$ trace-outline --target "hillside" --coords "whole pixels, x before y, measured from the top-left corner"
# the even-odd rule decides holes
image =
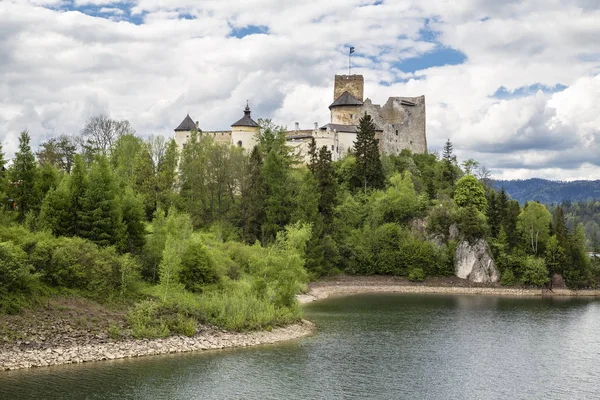
[[[583,180],[567,182],[561,181],[554,181],[536,178],[524,180],[497,180],[493,182],[493,186],[499,189],[504,187],[506,191],[513,199],[517,200],[522,204],[529,200],[536,200],[542,203],[558,203],[569,200],[572,201],[583,201],[591,199],[600,199],[600,180],[589,181]]]

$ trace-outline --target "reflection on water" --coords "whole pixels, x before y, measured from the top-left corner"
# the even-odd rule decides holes
[[[486,399],[491,398],[534,399],[597,398],[600,366],[596,359],[600,353],[600,303],[592,300],[567,298],[525,299],[484,296],[402,295],[385,294],[344,297],[306,305],[306,316],[317,323],[319,330],[315,336],[288,343],[245,349],[171,355],[0,373],[0,399],[253,399],[408,398],[437,399]]]

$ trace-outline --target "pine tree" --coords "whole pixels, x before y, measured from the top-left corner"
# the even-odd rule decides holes
[[[308,168],[313,174],[314,176],[316,167],[318,160],[319,154],[317,150],[316,141],[314,137],[311,137],[311,140],[309,144],[308,151],[309,159]]]
[[[453,146],[449,138],[444,145],[442,160],[442,180],[450,189],[453,194],[455,182],[458,177],[458,169],[456,157],[453,153]]]
[[[20,221],[24,221],[26,213],[40,205],[35,186],[36,169],[35,158],[30,147],[30,136],[27,131],[22,131],[19,140],[19,149],[15,156],[14,162],[9,171],[10,188],[9,193],[17,207]]]
[[[87,168],[84,160],[82,156],[76,154],[74,161],[72,172],[68,183],[68,194],[69,198],[68,202],[69,208],[66,214],[70,216],[65,220],[65,224],[70,236],[80,236],[83,228],[82,223],[82,215],[84,208],[84,196],[88,189]]]
[[[356,140],[354,143],[354,151],[356,158],[356,173],[361,178],[364,191],[366,193],[368,187],[376,189],[380,189],[384,187],[385,180],[378,147],[378,141],[375,137],[375,126],[370,115],[365,114],[359,121],[359,125]]]
[[[265,191],[265,200],[264,204],[265,214],[265,219],[262,228],[263,241],[270,242],[275,240],[277,233],[287,225],[290,221],[292,204],[291,189],[289,183],[289,165],[286,161],[286,156],[282,156],[276,149],[272,149],[267,155],[261,171],[264,183]]]
[[[94,242],[100,246],[108,246],[122,243],[125,233],[124,227],[121,220],[121,211],[116,196],[116,186],[114,177],[111,171],[106,157],[102,156],[98,156],[89,173],[89,179],[87,188],[82,201],[83,208],[81,214],[82,229],[79,235]]]
[[[133,164],[132,186],[137,194],[139,194],[143,200],[143,202],[146,218],[150,220],[157,207],[158,199],[158,177],[155,173],[155,170],[151,155],[147,144],[143,143],[136,155]]]
[[[140,254],[144,246],[146,232],[144,222],[145,218],[143,201],[140,197],[135,195],[131,188],[126,188],[119,201],[121,209],[122,220],[124,225],[125,233],[124,241],[120,245],[120,251],[135,254]]]
[[[265,216],[264,211],[265,191],[263,178],[261,173],[263,164],[261,153],[257,145],[252,149],[248,163],[248,172],[247,183],[242,189],[241,198],[242,234],[245,242],[252,244],[257,240],[261,240],[261,227],[264,221]]]
[[[319,201],[318,206],[319,212],[323,217],[324,229],[328,234],[331,230],[331,225],[333,221],[333,213],[336,202],[337,183],[335,177],[335,172],[332,165],[332,155],[325,145],[319,150],[317,162],[314,173],[317,180],[317,183],[319,195]]]
[[[174,191],[177,173],[177,167],[179,156],[176,143],[174,139],[172,139],[168,142],[164,157],[158,161],[156,166],[157,172],[157,208],[169,209],[173,203]]]
[[[206,191],[207,179],[207,173],[206,169],[207,161],[207,153],[205,143],[207,139],[199,137],[196,132],[192,132],[191,136],[182,152],[181,162],[179,168],[179,175],[181,188],[180,193],[180,197],[182,204],[182,208],[188,212],[191,218],[194,227],[198,227],[207,221],[205,213],[208,207],[207,190]]]

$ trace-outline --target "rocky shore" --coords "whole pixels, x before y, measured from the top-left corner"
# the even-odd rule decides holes
[[[130,339],[69,345],[40,348],[33,348],[27,343],[18,342],[11,346],[4,346],[0,351],[0,370],[8,370],[55,365],[125,358],[203,350],[219,349],[260,345],[295,339],[312,334],[315,328],[314,324],[303,319],[300,323],[280,328],[275,328],[270,331],[239,333],[229,332],[212,328],[206,328],[193,337],[173,336],[167,338],[150,340],[146,339]]]
[[[337,276],[323,281],[310,283],[308,293],[298,296],[299,303],[306,303],[335,296],[365,293],[408,293],[431,294],[456,294],[504,296],[575,296],[600,297],[600,290],[581,290],[557,289],[551,290],[536,288],[520,288],[504,287],[497,284],[478,284],[454,278],[443,279],[438,278],[422,283],[414,283],[402,278],[392,277],[363,277]]]

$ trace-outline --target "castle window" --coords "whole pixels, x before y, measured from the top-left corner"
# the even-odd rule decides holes
[[[334,151],[335,148],[333,144],[331,147],[332,152],[333,151]]]
[[[410,143],[411,146],[413,143],[412,139],[409,143]]]
[[[237,143],[238,147],[242,147],[242,141],[238,141]]]
[[[349,114],[350,118],[353,118],[353,114]]]
[[[395,132],[396,137],[397,135],[398,137],[399,132],[397,129]]]

